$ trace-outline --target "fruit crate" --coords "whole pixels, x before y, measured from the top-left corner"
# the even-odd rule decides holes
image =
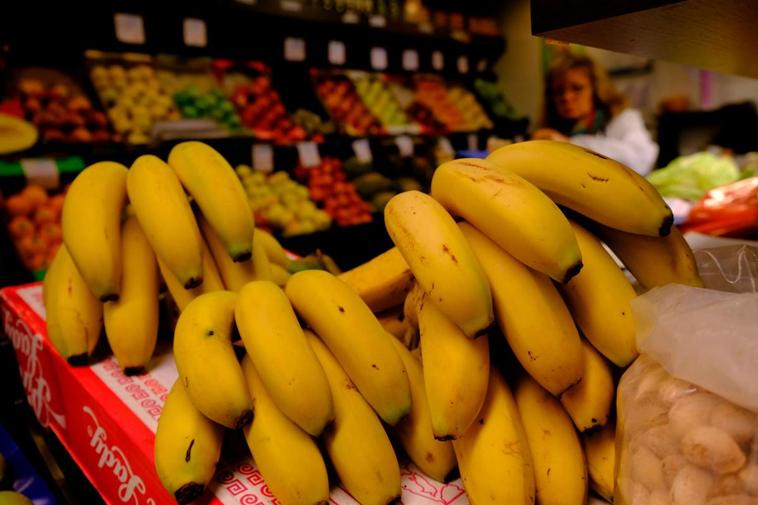
[[[385,135],[387,131],[380,121],[365,104],[353,82],[348,76],[339,71],[330,71],[311,69],[311,75],[316,93],[323,106],[328,112],[341,132],[351,136],[366,136]]]

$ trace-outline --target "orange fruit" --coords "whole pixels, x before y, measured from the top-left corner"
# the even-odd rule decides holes
[[[34,225],[31,220],[24,216],[15,216],[10,222],[8,226],[9,232],[13,238],[19,238],[33,235],[35,229]]]
[[[30,270],[35,271],[39,271],[44,269],[47,265],[47,259],[45,253],[38,253],[40,254],[35,254],[27,258],[25,264]]]
[[[41,205],[47,201],[48,196],[46,190],[42,187],[38,185],[34,184],[30,184],[20,193],[26,196],[27,199],[29,199],[34,207]]]
[[[32,202],[23,194],[18,194],[10,197],[6,200],[5,205],[8,213],[13,216],[24,216],[30,214],[33,209]]]
[[[34,215],[33,219],[36,224],[40,225],[44,223],[48,223],[55,222],[58,216],[55,211],[46,205],[43,205],[38,207]]]

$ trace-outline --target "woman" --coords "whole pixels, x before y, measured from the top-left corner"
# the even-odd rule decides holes
[[[658,154],[658,147],[646,129],[639,111],[629,108],[626,99],[614,89],[605,72],[589,57],[566,54],[552,65],[546,77],[545,92],[545,109],[542,126],[533,133],[532,138],[567,141],[587,148],[620,161],[644,176],[652,169]]]

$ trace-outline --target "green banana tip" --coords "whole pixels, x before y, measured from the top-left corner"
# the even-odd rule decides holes
[[[180,505],[184,505],[193,502],[203,494],[205,490],[205,485],[200,483],[190,482],[185,484],[175,491],[174,496]]]

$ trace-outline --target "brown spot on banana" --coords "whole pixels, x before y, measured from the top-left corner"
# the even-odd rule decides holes
[[[192,439],[186,451],[185,458],[185,462],[190,462],[191,460],[191,452],[195,442],[195,439]]]

